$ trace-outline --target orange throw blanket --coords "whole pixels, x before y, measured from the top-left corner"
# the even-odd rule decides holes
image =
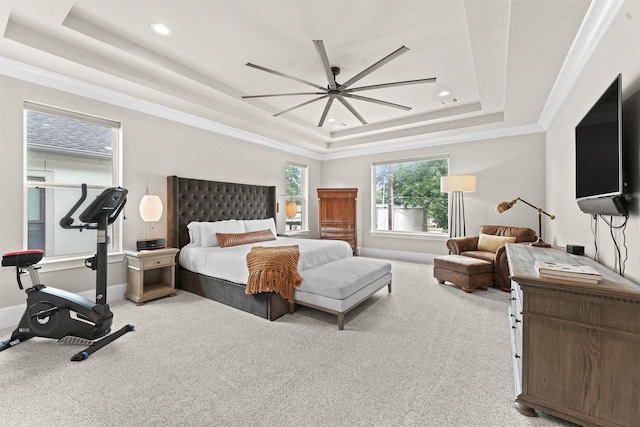
[[[290,246],[270,247],[254,246],[246,257],[247,264],[249,271],[249,276],[245,292],[247,294],[254,294],[264,292],[276,292],[284,298],[290,303],[294,303],[294,290],[302,283],[303,279],[298,272],[297,268],[299,257],[299,249],[297,244]]]

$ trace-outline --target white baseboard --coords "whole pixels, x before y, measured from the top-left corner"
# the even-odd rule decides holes
[[[432,264],[434,257],[441,255],[439,254],[420,253],[412,252],[381,249],[360,247],[359,254],[363,256],[367,256],[375,258],[380,258],[393,259],[405,261]]]
[[[26,308],[26,301],[25,303],[9,307],[0,308],[0,328],[11,327],[17,326]],[[107,290],[107,303],[122,300],[123,301],[127,286],[126,284],[110,285]],[[95,301],[95,290],[80,292],[79,295],[91,301]],[[0,337],[1,341],[10,337]]]

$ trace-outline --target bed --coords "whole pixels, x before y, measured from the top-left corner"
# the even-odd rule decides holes
[[[249,223],[260,223],[263,219],[274,223],[276,211],[276,200],[275,187],[256,185],[221,182],[169,176],[167,180],[167,206],[168,212],[167,245],[181,250],[176,275],[176,287],[270,320],[276,319],[289,311],[289,303],[276,293],[264,293],[249,295],[245,293],[247,271],[245,257],[250,249],[250,245],[245,245],[225,248],[202,246],[193,242],[193,225],[190,236],[189,224],[234,220]],[[297,244],[300,248],[299,270],[308,269],[340,258],[352,256],[351,247],[345,242],[340,241],[276,237],[276,240],[255,243],[260,246],[287,245]],[[230,267],[223,272],[215,269],[215,263]]]

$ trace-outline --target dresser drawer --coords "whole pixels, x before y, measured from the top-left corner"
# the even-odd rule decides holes
[[[320,239],[339,240],[344,240],[349,242],[353,245],[355,242],[355,238],[353,234],[353,233],[348,234],[332,233],[323,233],[320,235]]]
[[[319,193],[319,199],[349,199],[354,200],[357,196],[357,189],[345,189],[347,190],[324,191]]]
[[[343,231],[341,232],[347,231],[352,232],[355,228],[355,224],[351,223],[343,222],[331,222],[330,221],[323,223],[320,227],[320,231],[327,232],[338,232]]]
[[[518,328],[521,332],[521,326],[519,329],[514,323],[511,308],[509,307],[508,311],[510,327],[511,354],[514,378],[515,397],[517,397],[522,391],[522,386],[521,382],[522,374],[522,353],[523,349],[522,344],[522,337],[518,332]]]
[[[321,231],[321,236],[328,238],[353,238],[354,235],[353,231],[348,231],[337,230],[333,231]]]

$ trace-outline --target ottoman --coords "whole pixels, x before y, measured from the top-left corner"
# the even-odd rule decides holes
[[[343,331],[344,323],[344,315],[379,290],[386,286],[391,293],[391,281],[392,277],[391,264],[387,261],[357,256],[332,261],[301,272],[304,280],[294,292],[295,302],[290,305],[290,313],[294,312],[295,304],[302,305],[338,315],[338,329]]]
[[[461,286],[464,291],[471,294],[476,287],[486,291],[492,284],[493,279],[491,262],[466,256],[456,255],[447,255],[434,258],[434,275],[440,285],[448,281]]]

